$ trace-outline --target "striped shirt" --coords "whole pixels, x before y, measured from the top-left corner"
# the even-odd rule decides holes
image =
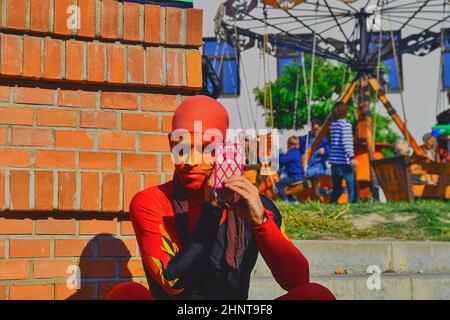
[[[354,157],[354,149],[352,127],[351,123],[346,119],[343,118],[336,121],[331,124],[330,133],[331,138],[331,142],[329,160],[330,164],[350,164],[350,160]]]

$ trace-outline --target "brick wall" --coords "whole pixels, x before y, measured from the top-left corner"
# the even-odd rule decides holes
[[[200,52],[202,11],[195,9],[166,8],[112,0],[0,0],[0,299],[31,299],[102,298],[117,283],[131,279],[146,283],[139,252],[127,214],[130,199],[138,190],[169,180],[173,169],[168,149],[167,133],[170,129],[172,112],[185,96],[192,94],[202,85]],[[80,266],[82,283],[81,290],[71,290],[66,287],[67,268],[72,265]],[[79,7],[79,29],[69,29],[67,23],[73,13],[68,9],[72,4]]]

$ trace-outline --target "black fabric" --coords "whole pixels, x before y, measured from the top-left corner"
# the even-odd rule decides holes
[[[168,264],[165,275],[171,279],[179,278],[180,287],[185,288],[180,295],[174,296],[168,295],[151,276],[144,264],[144,266],[151,293],[158,299],[234,299],[243,300],[248,298],[248,293],[251,273],[256,263],[258,252],[256,241],[250,224],[246,223],[244,231],[245,249],[241,257],[239,267],[236,271],[229,267],[225,259],[226,237],[226,223],[219,224],[222,209],[205,202],[201,210],[199,219],[189,242],[183,245],[180,251]],[[261,200],[264,208],[273,212],[276,225],[280,228],[282,221],[281,215],[274,203],[266,197],[261,195]]]

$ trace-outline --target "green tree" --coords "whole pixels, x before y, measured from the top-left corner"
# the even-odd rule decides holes
[[[282,76],[277,78],[276,82],[270,83],[273,106],[274,127],[281,129],[293,129],[294,125],[294,119],[295,99],[297,94],[298,105],[297,107],[295,129],[298,130],[304,128],[308,121],[308,110],[302,66],[301,68],[295,62],[293,66],[286,66]],[[349,69],[346,65],[332,61],[316,58],[315,65],[313,91],[312,98],[311,117],[324,121],[330,113],[336,98],[342,94],[351,80],[355,78],[356,74]],[[394,143],[398,138],[397,134],[391,129],[390,125],[392,121],[388,118],[381,115],[373,113],[374,121],[376,124],[376,142],[385,143]],[[309,94],[310,87],[311,69],[312,58],[306,55],[304,61],[307,82],[307,86],[306,90]],[[350,101],[349,106],[349,120],[352,122],[354,130],[356,127],[357,116],[356,107],[357,101]],[[262,106],[264,102],[264,88],[255,88],[256,99]],[[372,105],[374,105],[375,95],[372,93],[371,98]],[[295,87],[298,81],[298,95]]]

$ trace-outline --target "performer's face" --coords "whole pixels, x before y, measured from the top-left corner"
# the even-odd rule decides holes
[[[214,164],[214,151],[213,144],[209,141],[199,144],[189,143],[191,144],[184,144],[182,142],[175,143],[171,142],[172,158],[175,163],[175,173],[183,184],[185,188],[190,190],[201,189],[203,188],[207,180],[212,173]]]

